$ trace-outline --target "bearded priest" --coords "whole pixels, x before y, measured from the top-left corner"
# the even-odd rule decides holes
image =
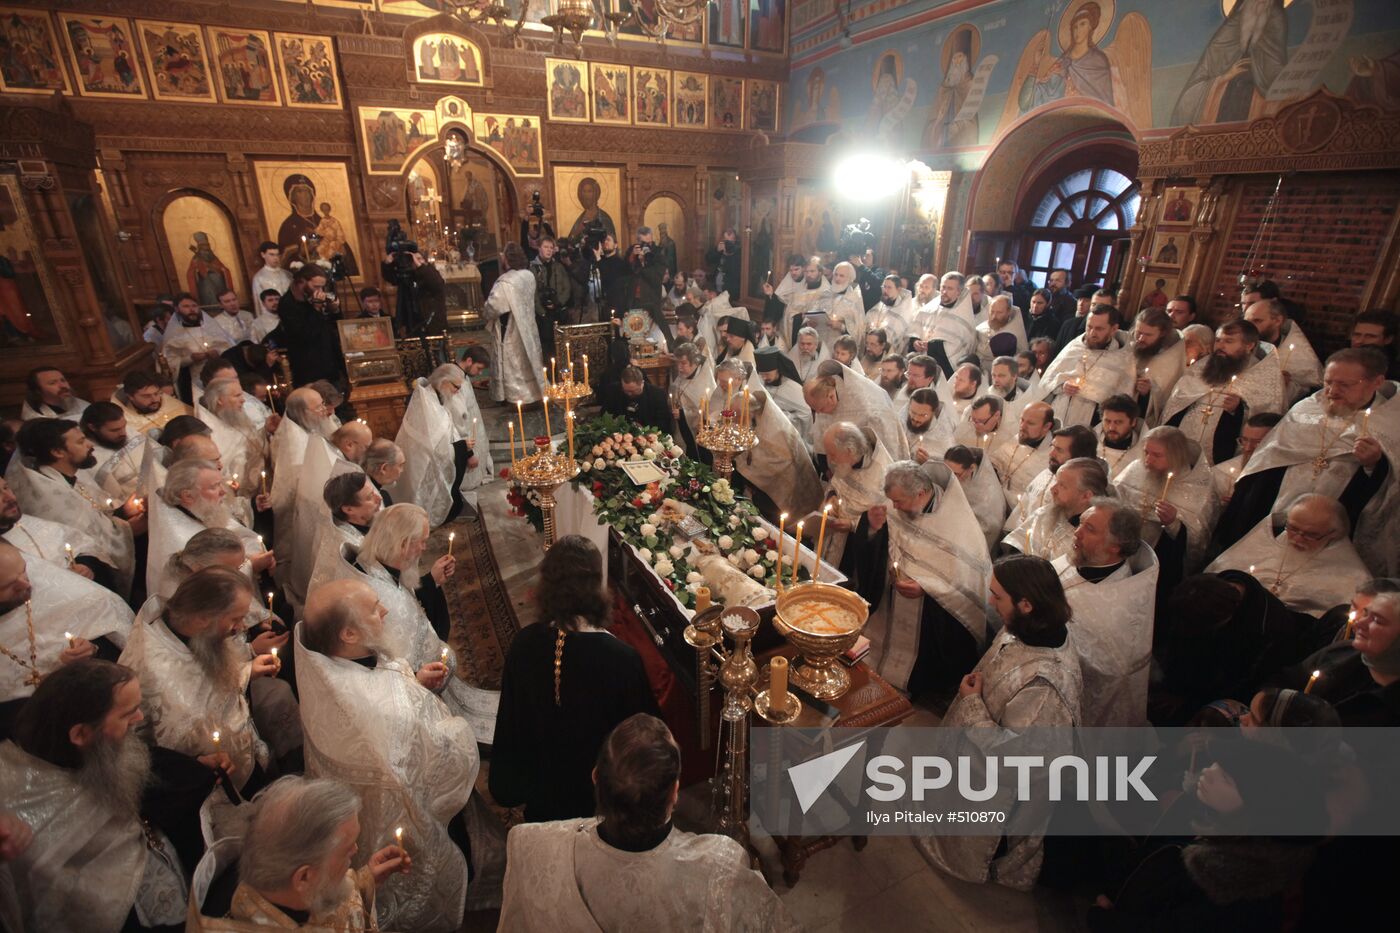
[[[22,930],[104,933],[178,924],[184,916],[185,879],[171,844],[157,831],[144,828],[141,812],[142,797],[150,784],[151,752],[133,730],[142,720],[142,688],[131,668],[93,658],[73,662],[46,676],[16,727],[13,740],[0,744],[0,799],[34,834],[29,846],[5,865],[19,895]]]
[[[258,536],[235,519],[225,503],[228,490],[223,474],[215,463],[205,460],[186,460],[175,464],[168,472],[158,497],[151,502],[152,516],[146,580],[147,592],[151,594],[162,592],[163,578],[171,555],[183,549],[190,538],[205,528],[224,528],[237,534],[244,543],[248,555],[247,568],[250,580],[260,573],[272,570],[276,564],[274,554],[261,546]]]
[[[1356,548],[1376,576],[1400,573],[1400,554],[1395,545],[1400,527],[1400,384],[1385,379],[1386,357],[1373,347],[1340,350],[1328,358],[1322,389],[1292,407],[1243,466],[1217,536],[1220,545],[1230,546],[1267,514],[1277,512],[1303,492],[1317,492],[1340,500],[1355,531]]]
[[[1119,310],[1110,304],[1092,305],[1085,319],[1084,332],[1069,342],[1044,373],[1039,387],[1046,399],[1053,398],[1054,414],[1062,426],[1078,425],[1091,426],[1099,412],[1099,405],[1111,396],[1132,392],[1135,379],[1135,358],[1119,331],[1122,318]]]
[[[956,477],[944,463],[932,461],[921,464],[908,460],[893,463],[885,473],[884,490],[891,506],[870,509],[869,526],[878,533],[888,524],[888,554],[892,563],[894,592],[879,606],[881,618],[867,627],[879,674],[915,698],[926,691],[953,692],[963,675],[972,669],[985,646],[987,629],[985,607],[990,563],[985,538]],[[877,538],[872,544],[877,551],[883,542]]]
[[[483,306],[482,319],[488,330],[493,361],[490,395],[496,401],[533,403],[542,400],[544,392],[543,352],[534,314],[536,280],[531,272],[523,250],[518,243],[507,242],[501,252],[502,270]]]
[[[394,610],[384,605],[374,588],[361,580],[333,580],[313,591],[307,603],[305,620],[297,626],[299,684],[310,774],[346,782],[359,795],[362,805],[358,842],[362,850],[373,850],[392,840],[398,828],[403,830],[403,847],[413,855],[412,871],[390,876],[379,893],[379,920],[383,928],[445,933],[461,926],[468,886],[468,861],[459,839],[467,840],[463,817],[479,768],[476,734],[466,720],[452,714],[435,694],[451,674],[435,656],[429,664],[414,665],[401,654],[402,639],[391,631],[385,617]]]

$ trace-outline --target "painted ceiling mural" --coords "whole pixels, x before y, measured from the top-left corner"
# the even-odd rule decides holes
[[[1286,102],[1323,87],[1332,93],[1389,110],[1400,110],[1400,3],[1388,0],[1014,0],[951,3],[946,0],[792,0],[791,72],[785,124],[795,139],[827,140],[835,132],[926,157],[944,166],[977,167],[994,141],[1030,114],[1068,102],[1097,106],[1139,135],[1185,125],[1246,121],[1275,112]]]

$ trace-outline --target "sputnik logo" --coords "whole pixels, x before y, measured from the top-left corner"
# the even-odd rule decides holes
[[[791,767],[787,769],[803,814],[807,813],[811,807],[840,774],[851,760],[865,746],[865,739],[857,743]]]

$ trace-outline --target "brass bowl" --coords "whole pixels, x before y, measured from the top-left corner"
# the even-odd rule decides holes
[[[785,589],[777,598],[773,627],[801,653],[790,669],[790,682],[818,699],[829,700],[843,696],[850,689],[850,674],[837,659],[854,645],[868,620],[869,607],[865,600],[854,592],[832,584],[820,583],[807,583]],[[792,621],[803,606],[813,602],[829,604],[852,612],[858,620],[849,630],[837,633],[809,631],[797,628]]]

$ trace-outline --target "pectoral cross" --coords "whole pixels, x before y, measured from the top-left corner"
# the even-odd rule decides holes
[[[1313,479],[1315,480],[1328,468],[1328,462],[1326,457],[1320,454],[1318,457],[1311,461],[1313,470]]]

